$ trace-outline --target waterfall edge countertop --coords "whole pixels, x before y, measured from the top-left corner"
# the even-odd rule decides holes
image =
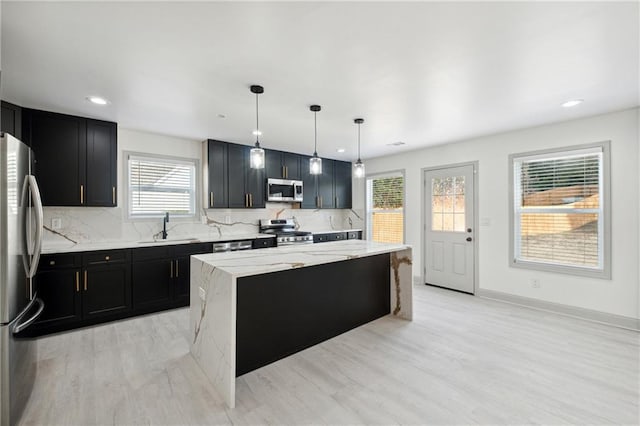
[[[319,244],[297,245],[292,245],[262,249],[258,251],[245,251],[201,254],[193,256],[200,261],[215,267],[218,271],[226,273],[235,278],[316,265],[400,251],[411,248],[404,244],[377,243],[365,240],[347,240]]]
[[[343,240],[319,244],[293,245],[247,251],[191,255],[190,297],[190,351],[197,364],[230,408],[234,408],[236,397],[235,386],[237,377],[381,317],[388,316],[411,321],[413,308],[412,291],[412,251],[410,246],[402,244],[386,244],[360,240]]]

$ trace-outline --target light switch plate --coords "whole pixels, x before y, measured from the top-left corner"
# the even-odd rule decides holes
[[[201,287],[199,287],[199,296],[202,301],[205,301],[206,299],[206,290]]]
[[[61,218],[52,218],[51,221],[51,228],[57,230],[62,228],[62,222]]]

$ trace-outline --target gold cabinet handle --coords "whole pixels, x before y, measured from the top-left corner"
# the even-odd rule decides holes
[[[86,269],[84,272],[84,291],[87,291],[88,287],[88,272]]]
[[[289,167],[285,166],[285,178],[288,178],[288,168]]]
[[[105,256],[105,260],[108,261],[110,260],[110,256]]]
[[[80,282],[79,284],[80,278],[80,272],[78,271],[76,271],[75,276],[76,292],[79,292],[80,290]]]
[[[286,170],[285,166],[281,166],[281,170],[282,168],[281,173],[283,178],[286,178]]]
[[[80,203],[81,205],[84,204],[84,185],[81,184],[80,187]]]
[[[214,203],[214,196],[213,192],[210,192],[209,199],[209,206],[212,207],[213,207]]]
[[[179,276],[179,266],[178,266],[179,264],[177,259],[175,262],[175,272],[176,270],[175,277],[178,278]]]
[[[173,278],[174,274],[173,261],[170,261],[170,278]]]
[[[252,193],[249,193],[249,206],[252,207],[253,207],[253,198]]]
[[[112,202],[115,206],[116,202],[116,190],[115,186],[113,187],[112,188]]]

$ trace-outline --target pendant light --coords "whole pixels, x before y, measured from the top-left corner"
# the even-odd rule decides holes
[[[354,119],[354,123],[358,125],[358,158],[353,168],[354,178],[360,178],[364,177],[365,173],[365,167],[360,157],[360,126],[365,120],[361,118]]]
[[[321,109],[321,105],[311,105],[310,109],[314,114],[314,151],[313,156],[309,159],[310,174],[315,175],[322,174],[322,159],[318,156],[317,151],[317,114]]]
[[[253,169],[263,169],[265,166],[265,152],[263,148],[261,148],[259,141],[260,132],[259,129],[259,118],[258,99],[258,95],[264,92],[264,87],[257,85],[250,85],[250,91],[256,95],[256,129],[254,133],[256,136],[256,141],[254,147],[250,151],[250,167]]]

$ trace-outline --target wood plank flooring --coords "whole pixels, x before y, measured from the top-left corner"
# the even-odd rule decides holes
[[[228,410],[198,368],[188,351],[188,310],[180,309],[39,339],[39,367],[36,385],[20,424],[27,425],[93,425],[274,424],[639,424],[639,333],[425,286],[415,287],[415,320],[411,322],[385,317],[237,379],[237,408]]]

